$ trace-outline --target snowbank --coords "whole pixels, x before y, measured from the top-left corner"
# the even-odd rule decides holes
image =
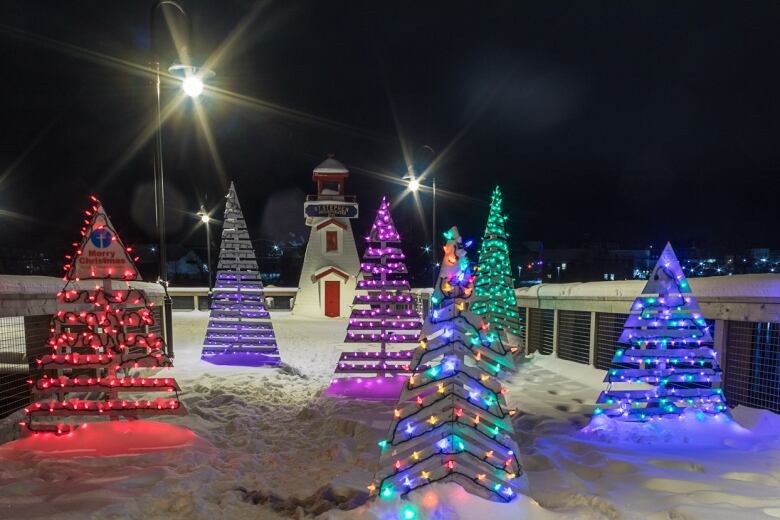
[[[492,502],[470,494],[455,483],[437,483],[425,488],[420,488],[414,491],[405,499],[396,498],[389,501],[377,499],[353,511],[331,511],[319,517],[323,520],[461,520],[481,519],[498,520],[549,520],[566,518],[566,516],[545,510],[530,497],[521,496],[510,503]]]
[[[747,446],[755,440],[755,435],[731,418],[724,414],[713,416],[697,413],[692,409],[686,409],[684,413],[674,418],[666,418],[644,422],[630,422],[611,419],[602,414],[593,417],[590,423],[578,433],[578,437],[614,444],[619,443],[636,445],[643,444],[687,445],[697,448],[708,446]]]
[[[197,436],[190,445],[167,435],[153,439],[139,431],[136,448],[167,442],[178,447],[143,454],[115,436],[111,456],[75,456],[66,449],[40,453],[36,450],[0,448],[0,518],[46,519],[250,519],[315,518],[343,520],[398,519],[408,504],[421,519],[582,519],[719,520],[780,518],[780,448],[778,418],[773,413],[736,409],[733,416],[752,431],[743,442],[693,443],[642,443],[579,433],[588,424],[605,372],[546,356],[536,356],[522,366],[508,386],[508,401],[520,410],[513,420],[521,456],[529,483],[529,495],[509,504],[492,503],[469,495],[453,484],[430,486],[411,494],[408,501],[363,503],[379,456],[376,442],[386,434],[393,404],[324,396],[341,350],[347,320],[306,319],[283,313],[272,313],[285,369],[216,366],[199,361],[207,314],[199,312],[175,313],[175,367],[170,371],[184,390],[182,397],[190,415],[160,419],[151,430],[164,433],[162,425],[186,428]],[[15,416],[0,422],[0,440],[10,440]]]

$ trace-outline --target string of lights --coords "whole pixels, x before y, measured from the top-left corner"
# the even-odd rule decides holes
[[[392,219],[389,201],[383,196],[369,234],[365,238],[367,246],[361,264],[362,277],[357,284],[357,290],[365,292],[354,297],[353,304],[361,306],[370,305],[369,309],[353,309],[349,318],[345,343],[379,343],[379,351],[367,353],[342,352],[335,373],[360,373],[373,372],[379,377],[408,373],[412,351],[388,351],[388,345],[414,344],[418,342],[421,325],[419,314],[409,307],[412,303],[406,265],[401,261],[404,257],[404,251],[392,244],[399,244],[401,239]],[[342,384],[339,379],[334,379],[332,389]],[[367,381],[374,382],[370,377]]]
[[[490,210],[480,249],[474,300],[470,309],[480,316],[508,341],[508,334],[519,335],[521,330],[508,247],[505,225],[507,218],[502,209],[503,201],[500,187],[496,186],[492,194]]]
[[[455,481],[472,493],[494,500],[511,501],[525,484],[525,477],[518,459],[511,418],[517,412],[506,407],[506,391],[497,376],[511,373],[514,367],[510,353],[490,326],[465,307],[472,295],[475,278],[456,227],[445,233],[444,257],[432,298],[434,304],[423,327],[422,336],[411,363],[412,374],[404,388],[394,411],[389,434],[378,443],[381,451],[380,468],[368,489],[385,500],[437,481]]]
[[[721,373],[709,328],[703,317],[671,245],[667,244],[650,276],[642,293],[634,302],[620,338],[610,367],[605,378],[608,388],[600,394],[594,414],[629,421],[647,421],[671,417],[682,418],[686,408],[695,409],[697,416],[728,417],[727,404],[721,388]],[[630,385],[642,385],[642,389],[631,389]]]
[[[215,287],[211,296],[210,314],[201,359],[215,364],[228,365],[275,366],[281,363],[278,347],[268,311],[265,305],[263,287],[257,262],[235,188],[232,182],[226,198],[222,235]]]
[[[51,320],[48,342],[51,352],[35,360],[44,373],[43,377],[29,380],[34,401],[25,409],[28,418],[21,425],[24,431],[62,434],[72,432],[74,419],[88,415],[99,416],[137,418],[141,416],[187,412],[178,400],[179,387],[174,378],[142,377],[134,374],[135,369],[171,367],[171,361],[164,353],[165,342],[149,328],[154,326],[153,303],[148,301],[145,292],[130,287],[129,282],[138,278],[137,268],[128,254],[132,249],[123,245],[98,199],[93,196],[91,208],[86,211],[85,226],[81,229],[82,241],[76,246],[75,255],[68,255],[64,289],[57,294],[58,309]],[[148,399],[122,399],[119,393],[146,394],[152,392],[175,393],[175,397]],[[114,281],[123,282],[127,288],[118,291],[111,286]],[[94,288],[86,289],[81,288],[88,280],[96,282]],[[64,417],[68,422],[51,422],[54,417]]]

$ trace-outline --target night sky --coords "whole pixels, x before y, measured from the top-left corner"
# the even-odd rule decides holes
[[[304,234],[302,200],[312,189],[311,170],[331,152],[352,170],[347,190],[358,195],[362,214],[355,230],[367,229],[382,193],[396,198],[404,189],[376,174],[400,177],[405,171],[401,140],[413,151],[429,145],[441,155],[434,171],[440,188],[459,195],[439,198],[439,227],[457,224],[467,237],[482,233],[491,186],[500,182],[505,192],[514,240],[543,240],[548,247],[577,247],[590,240],[634,248],[666,242],[717,248],[780,247],[778,194],[780,163],[779,87],[780,5],[776,1],[728,2],[572,2],[568,1],[454,2],[225,1],[185,3],[193,19],[192,54],[201,62],[233,36],[233,43],[215,64],[214,86],[239,96],[206,95],[202,101],[225,175],[221,175],[188,98],[163,128],[171,241],[201,244],[202,235],[191,215],[204,200],[209,208],[221,201],[229,181],[234,179],[253,236],[259,240],[281,240]],[[79,215],[90,192],[99,195],[129,243],[153,242],[152,141],[136,141],[150,123],[153,105],[151,79],[137,68],[150,63],[149,2],[59,1],[9,2],[0,23],[4,74],[0,87],[3,127],[0,143],[0,203],[3,245],[66,251],[77,234]],[[413,249],[428,241],[410,198],[394,209],[394,216]],[[167,85],[163,102],[175,96],[176,86]],[[426,217],[431,199],[423,195]]]

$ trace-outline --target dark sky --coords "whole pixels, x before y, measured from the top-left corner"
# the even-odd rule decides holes
[[[777,1],[573,2],[568,1],[454,2],[277,1],[261,3],[227,0],[185,3],[193,17],[193,55],[205,59],[247,19],[248,25],[216,65],[213,85],[259,103],[206,95],[203,103],[227,177],[220,179],[189,100],[182,104],[163,130],[170,220],[176,240],[202,241],[200,233],[185,239],[194,220],[183,220],[182,212],[195,211],[206,196],[210,206],[220,199],[232,178],[256,238],[277,239],[303,231],[302,197],[311,190],[311,171],[330,151],[353,170],[348,184],[363,205],[358,231],[369,225],[381,194],[398,195],[402,188],[366,173],[373,170],[399,176],[405,171],[399,135],[415,150],[427,144],[443,155],[435,173],[440,187],[472,198],[441,198],[439,205],[439,226],[459,225],[467,236],[481,233],[493,184],[503,185],[515,240],[543,240],[550,246],[578,246],[587,238],[633,247],[672,242],[722,247],[780,246],[778,193],[780,164],[779,91],[780,5]],[[54,1],[7,2],[0,25],[3,71],[0,95],[3,134],[0,140],[0,209],[7,211],[1,233],[3,244],[67,248],[77,233],[79,214],[90,192],[97,192],[129,242],[150,242],[153,214],[150,198],[152,142],[130,149],[150,122],[153,98],[149,79],[111,60],[149,64],[148,2]],[[426,242],[410,200],[393,210],[401,229],[411,231],[410,243]],[[162,94],[169,100],[176,91],[171,85]],[[281,106],[283,110],[267,110],[265,103]]]

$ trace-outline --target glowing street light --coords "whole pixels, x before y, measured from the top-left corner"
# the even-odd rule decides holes
[[[182,83],[182,88],[187,95],[194,98],[199,96],[203,91],[203,82],[199,77],[195,76],[186,77]]]
[[[436,262],[436,193],[436,179],[432,175],[432,186],[431,190],[432,194],[432,224],[431,228],[432,236],[432,243],[431,247],[432,253],[432,262],[436,267],[440,266]],[[422,186],[420,183],[413,166],[409,164],[407,174],[402,178],[408,182],[407,186],[410,192],[417,193]],[[435,288],[437,273],[433,269],[433,285]],[[432,148],[425,146],[429,148],[432,152]]]
[[[179,58],[188,61],[187,47],[191,42],[192,30],[191,19],[182,5],[176,0],[155,0],[149,12],[149,26],[150,48],[152,55],[153,70],[155,77],[154,86],[156,97],[156,108],[154,116],[155,126],[154,164],[155,214],[159,251],[158,258],[159,282],[164,290],[163,307],[163,317],[166,348],[169,356],[173,355],[172,299],[168,291],[167,253],[165,212],[165,198],[162,137],[161,76],[161,60],[155,30],[155,19],[160,10],[165,10],[166,23],[170,21],[169,15],[185,20],[187,29],[185,37],[176,42]],[[174,63],[168,69],[168,73],[182,77],[182,88],[187,95],[194,98],[203,93],[203,79],[215,75],[211,71],[201,70],[191,65]],[[209,261],[209,287],[211,284],[211,266]],[[208,240],[210,241],[209,226],[206,222]]]
[[[175,63],[168,68],[169,73],[182,79],[182,89],[186,95],[194,99],[200,96],[204,90],[204,80],[212,79],[215,75],[214,71],[190,65],[186,65],[179,63]]]
[[[196,215],[200,217],[200,221],[205,225],[206,231],[207,260],[208,266],[207,272],[208,276],[208,286],[209,292],[211,291],[212,281],[212,267],[211,250],[210,223],[211,219],[208,213],[202,205],[200,209]]]

